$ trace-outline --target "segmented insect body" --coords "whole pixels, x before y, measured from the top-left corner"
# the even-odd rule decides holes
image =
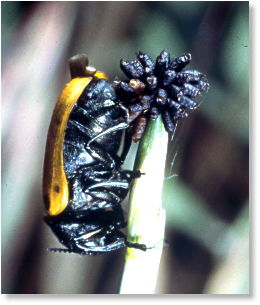
[[[118,151],[122,134],[122,130],[128,127],[127,120],[127,110],[117,103],[115,93],[111,83],[105,80],[100,80],[93,79],[89,85],[83,92],[74,107],[70,115],[65,133],[65,137],[63,149],[64,159],[64,166],[69,185],[71,186],[70,199],[73,204],[69,205],[68,209],[75,211],[92,210],[103,208],[111,208],[119,204],[126,195],[129,185],[129,179],[126,173],[120,169],[121,161],[116,152]]]
[[[144,250],[146,246],[127,242],[124,234],[120,231],[126,224],[120,204],[127,194],[131,181],[136,177],[140,176],[140,172],[124,171],[120,167],[127,152],[127,147],[120,158],[117,154],[122,136],[122,131],[128,127],[128,110],[118,102],[113,85],[106,80],[95,76],[93,77],[88,76],[84,83],[84,78],[73,79],[64,89],[54,111],[48,135],[44,171],[43,190],[45,202],[49,215],[45,219],[48,224],[66,249],[50,249],[56,251],[73,252],[81,254],[97,254],[118,249],[125,246],[135,247]],[[74,94],[78,90],[78,94]]]

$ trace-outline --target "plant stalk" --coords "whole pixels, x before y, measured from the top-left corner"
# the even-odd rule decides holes
[[[168,134],[165,130],[161,117],[157,119],[149,122],[144,135],[139,145],[134,170],[140,170],[144,175],[134,181],[133,185],[130,192],[130,205],[128,223],[128,240],[137,243],[144,244],[149,248],[145,251],[132,248],[127,248],[125,258],[125,263],[120,290],[120,294],[150,294],[154,293],[164,241],[165,215],[165,211],[162,207],[162,192],[164,177],[165,165],[168,141]]]

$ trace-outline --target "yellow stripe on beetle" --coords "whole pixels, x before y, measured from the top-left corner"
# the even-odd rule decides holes
[[[66,207],[68,205],[69,193],[66,176],[64,169],[63,158],[63,147],[65,131],[70,113],[72,109],[86,86],[90,83],[93,77],[86,77],[82,78],[74,78],[64,88],[56,104],[52,117],[48,133],[45,156],[43,179],[43,195],[46,208],[49,214],[54,216],[60,214]]]
[[[45,205],[49,215],[55,216],[64,211],[68,204],[69,198],[69,191],[66,176],[64,169],[63,154],[63,147],[65,132],[69,116],[75,104],[85,88],[93,78],[91,77],[78,77],[72,79],[64,88],[56,104],[52,117],[48,133],[45,156],[43,178],[43,194]],[[108,79],[107,75],[103,72],[97,71],[94,76],[99,78]]]
[[[93,78],[91,77],[79,77],[71,80],[64,88],[56,104],[52,117],[48,133],[45,156],[43,176],[43,194],[44,200],[48,214],[54,216],[60,214],[67,207],[69,199],[69,191],[66,176],[64,169],[63,156],[63,147],[65,132],[69,116],[73,107],[85,88]],[[107,75],[103,72],[97,71],[95,77],[107,79]]]

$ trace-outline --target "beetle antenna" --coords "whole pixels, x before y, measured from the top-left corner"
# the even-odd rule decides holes
[[[62,253],[60,252],[67,253],[72,253],[73,251],[69,249],[63,248],[48,248],[47,250],[51,252],[59,252]]]

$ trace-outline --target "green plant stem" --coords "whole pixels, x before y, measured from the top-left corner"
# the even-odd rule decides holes
[[[164,241],[165,215],[165,211],[162,207],[162,201],[161,197],[163,185],[165,165],[168,141],[168,135],[164,128],[161,118],[149,122],[144,135],[140,143],[138,150],[134,170],[140,170],[144,175],[134,181],[130,194],[130,206],[128,222],[128,240],[132,242],[144,244],[148,247],[147,251],[143,251],[131,248],[127,248],[125,259],[125,263],[120,290],[120,294],[149,294],[154,293]]]

